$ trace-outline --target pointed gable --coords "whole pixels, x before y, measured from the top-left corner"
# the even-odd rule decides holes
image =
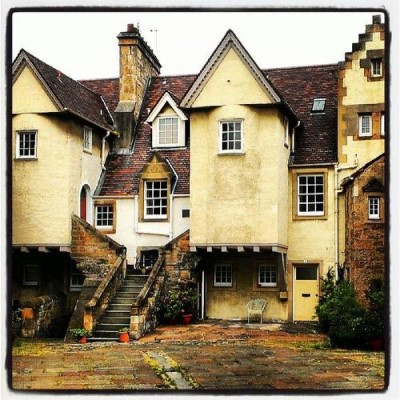
[[[81,84],[65,75],[58,70],[52,67],[25,51],[21,50],[12,67],[13,83],[17,80],[27,65],[41,84],[43,88],[56,106],[59,112],[68,112],[86,121],[104,129],[113,130],[113,119],[102,97],[87,88]]]
[[[181,108],[216,106],[226,104],[227,101],[243,104],[271,103],[272,104],[281,102],[280,96],[259,68],[250,55],[233,32],[229,30],[224,37],[182,100]],[[240,94],[240,98],[236,97]]]

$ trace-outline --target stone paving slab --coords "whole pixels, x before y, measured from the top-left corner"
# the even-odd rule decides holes
[[[384,390],[384,367],[385,357],[384,352],[353,351],[324,348],[325,336],[316,333],[284,332],[277,326],[259,325],[235,324],[230,326],[215,324],[194,324],[189,326],[160,327],[152,334],[130,344],[110,343],[69,344],[55,340],[18,340],[12,348],[11,379],[14,390],[82,390],[111,390],[142,391],[152,393],[171,390],[223,392],[233,390],[245,393],[255,391],[269,392],[274,391],[310,390],[323,391],[330,390],[347,391]]]

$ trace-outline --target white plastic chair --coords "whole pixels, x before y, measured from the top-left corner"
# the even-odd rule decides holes
[[[257,315],[258,313],[260,316],[261,324],[263,321],[263,314],[265,307],[266,309],[267,302],[263,299],[254,299],[249,301],[247,305],[248,317],[248,324],[250,321],[250,316],[253,314]]]

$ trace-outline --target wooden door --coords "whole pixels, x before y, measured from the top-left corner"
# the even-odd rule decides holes
[[[317,306],[319,299],[319,276],[318,265],[308,265],[306,266],[303,265],[299,266],[295,266],[294,271],[294,296],[293,294],[294,302],[294,321],[310,321],[315,320],[314,316],[316,315],[315,308]]]

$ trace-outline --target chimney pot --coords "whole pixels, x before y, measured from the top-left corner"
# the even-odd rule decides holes
[[[381,24],[381,16],[379,15],[374,15],[373,18],[373,24]]]
[[[134,24],[128,24],[127,27],[127,32],[134,32]]]

